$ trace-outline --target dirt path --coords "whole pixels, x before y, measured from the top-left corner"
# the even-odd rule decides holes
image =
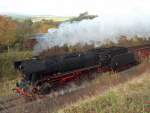
[[[102,93],[110,88],[114,87],[119,84],[135,78],[139,76],[150,68],[150,63],[144,63],[134,67],[133,67],[125,71],[115,74],[109,75],[108,73],[104,74],[96,74],[99,75],[96,79],[89,82],[85,82],[85,83],[79,86],[77,86],[73,85],[68,88],[67,88],[56,93],[56,92],[53,93],[45,98],[30,102],[27,103],[23,101],[23,98],[14,99],[13,101],[9,101],[9,99],[3,103],[0,101],[3,105],[5,109],[1,109],[1,106],[0,109],[0,113],[50,113],[62,108],[67,105],[73,103],[77,102],[78,100],[85,99],[88,97],[100,94],[102,94]],[[12,100],[14,98],[13,96]],[[6,107],[7,105],[7,109]]]

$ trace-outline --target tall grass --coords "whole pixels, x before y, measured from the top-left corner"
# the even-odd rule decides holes
[[[148,113],[148,111],[146,111],[147,107],[148,106],[144,103],[147,101],[150,101],[150,74],[148,73],[146,73],[138,78],[121,85],[119,87],[111,89],[104,94],[100,96],[98,95],[92,98],[87,98],[86,100],[82,101],[80,101],[77,103],[67,107],[57,112],[60,113]]]
[[[14,69],[13,63],[14,61],[23,59],[31,57],[31,52],[29,51],[24,51],[20,52],[16,51],[8,51],[10,52],[0,53],[0,80],[5,79],[3,80],[7,79],[8,80],[16,78],[17,74],[15,70]]]
[[[15,87],[15,83],[16,83],[18,77],[18,73],[15,70],[13,65],[14,61],[18,60],[22,60],[28,58],[30,58],[32,54],[31,53],[30,51],[21,51],[23,52],[15,51],[8,51],[10,52],[1,53],[0,56],[0,96],[3,96],[10,95],[14,92],[11,90]]]
[[[15,86],[17,81],[17,79],[13,79],[15,80],[11,80],[0,83],[0,97],[6,96],[10,96],[11,95],[16,93],[12,90],[16,87]]]

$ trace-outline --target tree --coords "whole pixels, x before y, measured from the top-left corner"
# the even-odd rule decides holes
[[[15,46],[19,46],[19,48],[23,48],[23,44],[25,39],[29,37],[30,35],[34,34],[33,21],[32,23],[31,19],[26,19],[22,22],[18,23],[16,31],[16,39],[13,45]]]
[[[97,17],[97,15],[89,15],[88,12],[85,12],[80,14],[78,15],[80,16],[72,18],[68,21],[72,22],[77,21],[81,21],[85,19],[93,19]]]
[[[8,50],[10,46],[13,42],[15,42],[16,37],[16,33],[17,25],[16,21],[10,20],[12,19],[5,16],[0,16],[0,43],[1,47],[5,48],[7,45]]]

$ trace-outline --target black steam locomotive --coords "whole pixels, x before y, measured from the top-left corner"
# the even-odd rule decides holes
[[[127,65],[136,63],[136,60],[134,54],[126,48],[124,47],[111,47],[109,48],[98,48],[90,50],[85,52],[71,53],[58,56],[52,56],[48,58],[42,59],[33,59],[20,61],[16,61],[14,64],[15,68],[21,72],[22,72],[23,77],[23,81],[29,84],[30,84],[35,87],[40,86],[44,87],[41,85],[44,84],[48,84],[52,83],[51,84],[55,81],[51,78],[57,78],[58,82],[59,81],[63,79],[67,76],[68,77],[73,75],[71,74],[64,74],[67,73],[75,72],[75,70],[83,69],[87,69],[89,67],[105,67],[115,70],[120,67]],[[23,87],[19,84],[16,85],[21,88]]]

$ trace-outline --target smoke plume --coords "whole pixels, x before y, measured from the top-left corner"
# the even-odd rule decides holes
[[[63,46],[64,44],[73,45],[77,44],[78,43],[84,43],[99,42],[99,44],[101,44],[105,43],[106,40],[110,40],[114,42],[117,42],[117,38],[118,38],[122,35],[126,36],[130,38],[136,35],[142,37],[149,37],[150,35],[150,14],[141,14],[139,13],[137,14],[133,13],[129,13],[131,14],[113,15],[103,15],[99,17],[95,18],[91,20],[83,20],[79,22],[75,22],[71,23],[67,22],[61,24],[58,28],[59,29],[49,29],[47,34],[46,34],[42,37],[37,38],[37,39],[39,43],[35,46],[35,51],[36,49],[38,53],[51,47],[56,46]]]

